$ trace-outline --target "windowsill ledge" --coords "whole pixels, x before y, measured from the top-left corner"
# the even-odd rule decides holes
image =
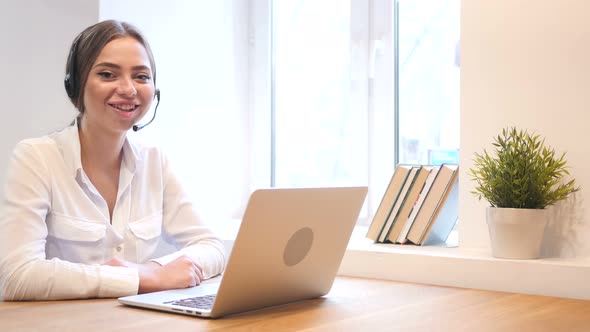
[[[590,259],[586,258],[573,259],[559,258],[548,258],[529,260],[515,260],[494,258],[488,250],[480,250],[452,247],[375,244],[365,238],[366,227],[357,227],[352,236],[338,273],[339,275],[456,287],[541,295],[590,300],[590,288],[587,283],[590,278]],[[217,230],[229,252],[232,247],[240,222],[231,222],[230,226]]]
[[[375,244],[363,236],[366,229],[359,227],[353,235],[339,270],[340,275],[457,287],[531,294],[581,299],[590,299],[590,288],[587,283],[590,278],[590,259],[547,258],[528,260],[495,259],[488,250],[465,249],[457,247],[451,248],[447,247],[382,244]]]

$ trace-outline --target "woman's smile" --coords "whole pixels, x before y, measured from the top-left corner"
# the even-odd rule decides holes
[[[108,105],[115,109],[119,111],[126,112],[132,112],[138,109],[140,105],[132,102],[116,102],[112,103],[108,103]]]

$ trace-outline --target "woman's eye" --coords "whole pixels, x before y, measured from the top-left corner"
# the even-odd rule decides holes
[[[100,72],[97,74],[103,78],[108,79],[115,77],[114,76],[112,73],[108,72]]]
[[[135,77],[138,79],[143,81],[147,81],[151,79],[151,77],[149,75],[145,74],[139,74]]]

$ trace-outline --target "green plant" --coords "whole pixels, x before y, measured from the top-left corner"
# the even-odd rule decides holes
[[[514,127],[503,129],[501,134],[494,138],[495,156],[490,156],[484,148],[483,154],[475,153],[474,166],[468,173],[477,184],[473,193],[479,200],[484,199],[490,203],[492,207],[513,208],[542,209],[566,198],[570,194],[581,189],[575,185],[575,178],[564,183],[563,179],[565,175],[569,175],[564,152],[558,159],[554,149],[545,146],[545,140],[536,135],[530,134],[525,130],[518,130]]]

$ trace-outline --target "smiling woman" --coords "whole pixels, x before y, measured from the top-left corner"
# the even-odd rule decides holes
[[[69,97],[80,113],[73,125],[46,136],[20,141],[14,150],[6,179],[5,200],[0,210],[0,296],[6,300],[55,299],[114,297],[166,289],[190,287],[222,272],[225,264],[225,254],[221,242],[205,225],[197,214],[163,152],[158,148],[144,145],[127,137],[127,133],[146,113],[159,92],[155,87],[155,63],[148,43],[136,28],[124,22],[109,20],[93,25],[83,31],[72,43],[66,67],[65,87]],[[155,251],[164,237],[176,246],[177,251],[159,257]]]

